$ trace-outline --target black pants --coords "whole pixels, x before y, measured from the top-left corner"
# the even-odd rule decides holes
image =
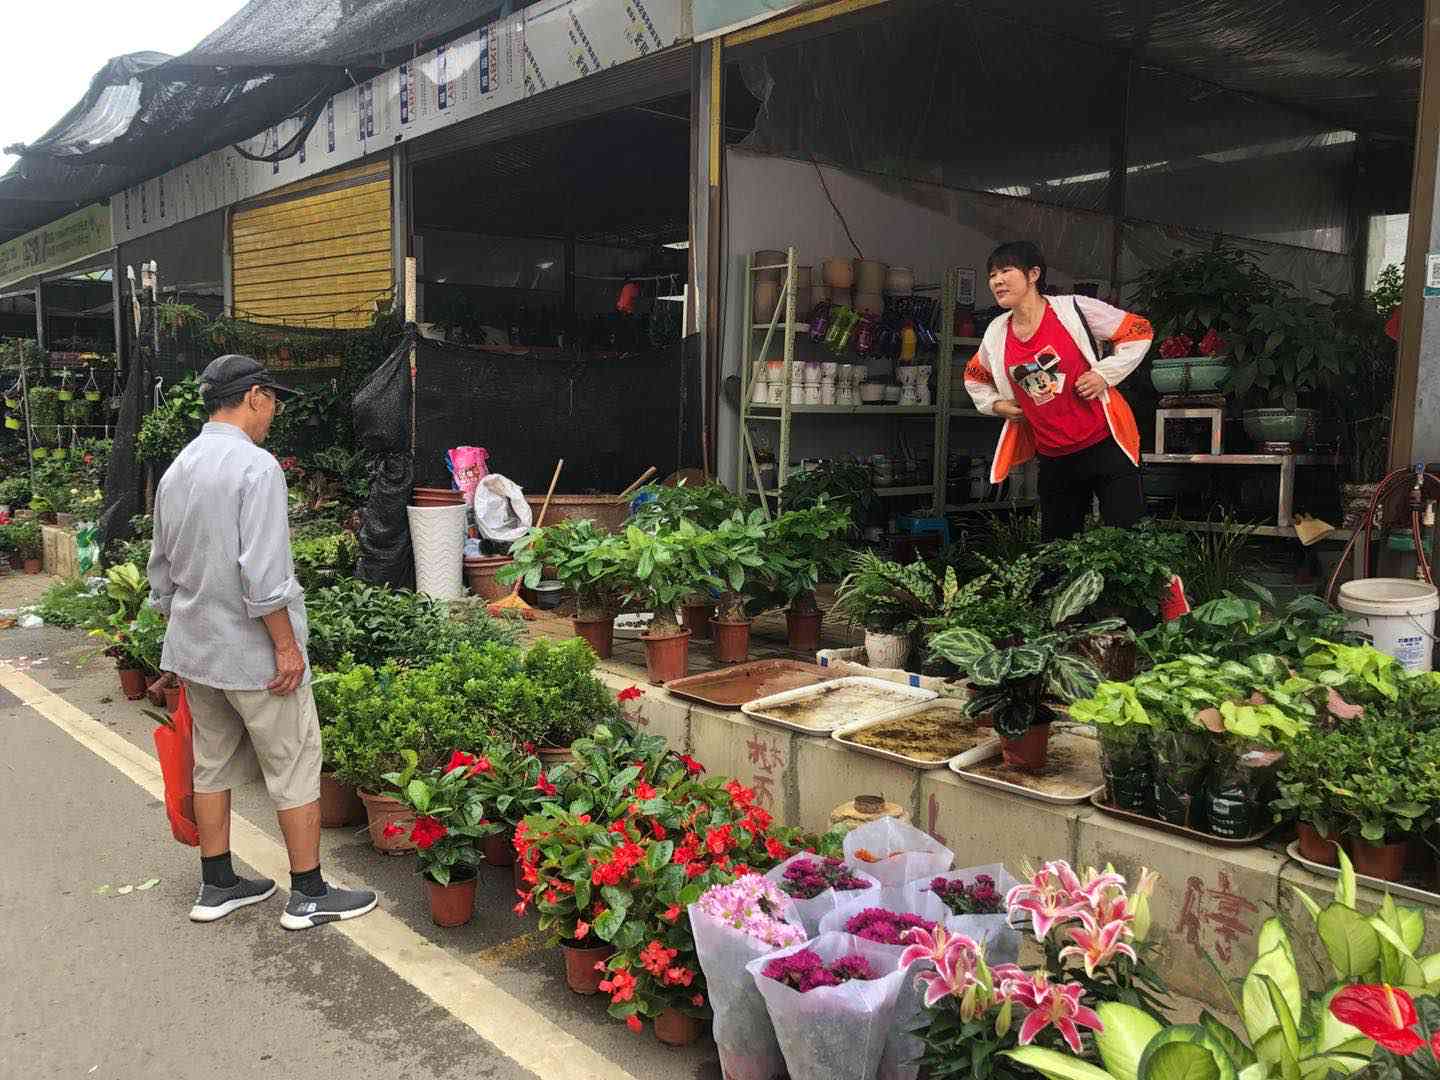
[[[1091,447],[1062,457],[1040,457],[1038,483],[1041,511],[1042,540],[1068,539],[1081,532],[1094,497],[1098,496],[1101,515],[1105,526],[1134,527],[1144,515],[1145,509],[1139,471],[1112,437]]]

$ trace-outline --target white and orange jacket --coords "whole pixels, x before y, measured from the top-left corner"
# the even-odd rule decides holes
[[[1137,467],[1140,461],[1139,433],[1131,408],[1114,386],[1128,376],[1143,360],[1153,339],[1153,329],[1146,319],[1082,294],[1046,297],[1088,364],[1110,384],[1101,397],[1111,435]],[[1005,344],[1011,315],[1007,312],[990,322],[978,350],[965,367],[965,387],[979,412],[994,416],[997,401],[1015,401],[1012,385],[1005,367]],[[1032,459],[1036,453],[1034,439],[1027,422],[1006,419],[999,437],[990,475],[992,485],[1003,482],[1011,469]],[[1115,347],[1111,356],[1101,358],[1092,345],[1093,338],[1111,342]]]

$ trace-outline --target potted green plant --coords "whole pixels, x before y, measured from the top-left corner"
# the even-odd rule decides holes
[[[616,578],[630,598],[652,613],[652,621],[642,636],[646,651],[649,681],[658,684],[682,677],[687,673],[690,631],[681,627],[676,618],[676,605],[685,597],[694,593],[702,583],[696,580],[696,565],[688,556],[700,531],[692,522],[684,521],[676,529],[650,533],[634,525],[626,526]]]
[[[590,519],[564,521],[541,529],[533,529],[513,544],[510,551],[513,562],[499,571],[496,581],[508,585],[518,580],[533,589],[547,574],[570,589],[574,596],[573,626],[578,636],[586,640],[600,659],[610,659],[613,646],[613,621],[618,608],[619,575],[625,539],[598,528]]]
[[[121,610],[112,613],[105,626],[90,629],[89,635],[105,643],[105,654],[115,659],[123,692],[129,701],[144,699],[150,681],[159,677],[165,630],[165,618],[152,607],[142,607],[131,619]]]
[[[885,560],[869,551],[859,551],[852,558],[850,571],[838,586],[832,612],[851,624],[864,627],[867,662],[874,667],[903,668],[911,650],[911,636],[929,620],[942,615],[947,592],[953,592],[954,574],[943,582],[926,564],[919,562],[903,565]]]
[[[1346,384],[1355,374],[1356,354],[1342,342],[1331,307],[1298,295],[1288,288],[1252,305],[1249,338],[1236,346],[1236,364],[1231,385],[1239,398],[1252,404],[1241,413],[1246,434],[1258,443],[1282,442],[1291,443],[1314,437],[1319,411],[1312,407],[1302,407],[1302,401],[1316,403],[1327,389]]]
[[[840,541],[850,531],[850,511],[828,503],[823,497],[808,509],[783,511],[766,529],[765,547],[767,584],[786,601],[787,641],[792,649],[813,653],[819,646],[822,615],[815,598],[815,589],[821,580],[840,580],[850,554]]]
[[[408,833],[417,855],[417,870],[425,878],[433,923],[442,927],[455,927],[469,922],[473,915],[482,840],[501,828],[485,819],[485,805],[473,780],[480,770],[480,758],[457,749],[443,767],[417,773],[412,764],[400,772],[387,774],[385,780],[400,793],[399,799],[415,813]],[[393,823],[386,827],[392,837],[404,832],[402,825]]]
[[[58,446],[60,442],[60,412],[61,408],[58,391],[46,386],[30,386],[27,396],[27,410],[29,427],[40,450],[52,446]]]
[[[747,514],[739,511],[715,527],[698,532],[689,547],[687,556],[692,565],[694,582],[719,592],[716,614],[711,626],[715,659],[722,663],[744,662],[748,657],[749,638],[752,621],[747,612],[747,585],[761,577],[770,565],[764,510],[756,509]]]
[[[550,769],[529,749],[501,737],[485,744],[479,754],[476,773],[471,782],[497,828],[482,839],[482,851],[485,863],[498,867],[511,867],[515,861],[514,839],[516,827],[529,815],[541,813],[546,805],[557,801],[560,784],[566,784],[572,766],[562,764]]]
[[[1106,799],[1117,808],[1147,815],[1153,813],[1154,759],[1151,738],[1154,722],[1139,700],[1135,687],[1127,682],[1103,682],[1097,688],[1094,696],[1077,700],[1070,705],[1070,716],[1077,722],[1095,724],[1100,745],[1102,771],[1106,789]]]
[[[1340,824],[1331,817],[1334,799],[1325,786],[1331,758],[1337,749],[1329,745],[1328,732],[1316,729],[1299,737],[1289,747],[1277,775],[1277,796],[1270,805],[1277,821],[1294,820],[1301,857],[1323,865],[1334,866],[1339,862],[1337,856]]]
[[[7,527],[10,546],[26,574],[38,576],[42,571],[43,537],[40,526],[34,522],[18,522]]]
[[[1064,625],[1092,604],[1102,591],[1105,579],[1097,572],[1085,571],[1057,591],[1050,600],[1048,615],[1050,631],[1017,644],[998,644],[975,629],[958,627],[933,635],[928,642],[930,652],[950,662],[969,677],[975,691],[966,704],[966,714],[974,718],[988,714],[1001,741],[1005,763],[1022,770],[1039,771],[1046,764],[1051,721],[1055,720],[1057,707],[1093,695],[1102,677],[1090,662],[1065,651],[1094,636],[1119,630],[1125,624],[1119,619],[1104,620],[1074,629]]]

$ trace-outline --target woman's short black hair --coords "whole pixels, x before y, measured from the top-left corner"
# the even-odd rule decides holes
[[[987,262],[987,275],[997,269],[1017,268],[1027,273],[1031,268],[1040,270],[1036,288],[1043,293],[1046,289],[1048,268],[1042,251],[1035,243],[1028,241],[1010,241],[1000,245],[991,253]]]

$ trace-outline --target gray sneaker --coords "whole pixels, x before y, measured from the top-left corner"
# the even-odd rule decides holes
[[[189,917],[192,921],[204,923],[216,921],[242,907],[262,902],[274,894],[277,885],[273,880],[264,878],[252,880],[240,877],[235,885],[223,888],[202,883],[195,905],[190,910]]]
[[[293,891],[280,920],[282,927],[288,930],[298,930],[315,927],[326,923],[359,917],[373,910],[377,904],[377,895],[371,890],[347,890],[328,883],[325,892],[318,896],[311,896]]]

